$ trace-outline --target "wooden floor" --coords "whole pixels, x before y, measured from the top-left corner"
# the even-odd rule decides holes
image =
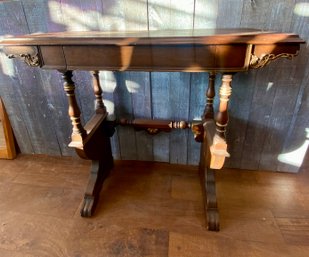
[[[299,174],[292,174],[261,172],[250,172],[235,170],[225,170],[217,173],[218,186],[217,190],[221,219],[221,232],[209,232],[204,229],[205,224],[201,191],[197,171],[195,167],[173,166],[168,164],[129,162],[116,163],[116,167],[104,185],[96,215],[92,218],[80,218],[79,208],[88,176],[89,162],[71,158],[62,158],[42,156],[19,156],[15,161],[0,160],[0,257],[40,257],[67,256],[71,257],[158,256],[180,257],[185,256],[199,257],[232,256],[240,257],[309,256],[309,173],[308,166]]]

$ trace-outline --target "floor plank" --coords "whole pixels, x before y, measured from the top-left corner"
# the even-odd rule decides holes
[[[79,211],[91,163],[72,157],[62,157],[19,155],[17,159],[12,161],[0,160],[0,256],[52,257],[65,256],[96,256],[112,257],[119,256],[152,256],[173,257],[192,256],[196,257],[215,256],[239,257],[244,256],[289,256],[304,257],[309,255],[309,212],[308,193],[309,171],[306,167],[300,174],[293,174],[265,172],[250,172],[242,170],[226,169],[217,173],[217,191],[221,225],[221,231],[217,233],[206,231],[200,183],[197,168],[193,166],[173,165],[162,163],[128,161],[116,162],[114,170],[104,184],[97,210],[93,218],[80,218]]]

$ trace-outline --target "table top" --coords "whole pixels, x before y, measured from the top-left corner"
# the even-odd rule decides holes
[[[250,68],[260,68],[278,58],[292,58],[298,54],[300,48],[300,44],[305,42],[298,35],[291,33],[281,33],[242,28],[240,29],[205,29],[183,30],[135,31],[119,31],[99,32],[95,31],[73,32],[41,33],[9,37],[0,42],[9,58],[19,58],[25,61],[30,66],[39,66],[46,69],[120,70],[151,71],[184,71],[191,72],[210,71],[233,72],[244,71]]]
[[[218,45],[223,44],[261,44],[302,43],[306,42],[297,35],[292,33],[282,33],[252,29],[240,28],[242,29],[208,29],[170,30],[136,31],[117,31],[101,32],[95,31],[73,32],[39,33],[9,37],[0,41],[0,45],[87,45],[117,45],[121,46],[130,45],[146,45],[163,44],[167,45],[190,44],[197,44],[210,45],[214,44]]]

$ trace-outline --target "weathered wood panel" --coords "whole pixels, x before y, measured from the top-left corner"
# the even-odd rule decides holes
[[[12,85],[14,92],[14,99],[7,99],[5,94],[4,96],[4,100],[8,110],[10,110],[12,106],[17,108],[17,113],[21,114],[21,118],[24,122],[25,131],[20,134],[17,127],[16,130],[17,138],[24,137],[23,142],[29,137],[31,143],[27,142],[28,145],[21,145],[20,147],[22,150],[25,146],[30,153],[42,153],[55,155],[59,154],[60,150],[58,140],[55,133],[51,116],[48,108],[46,96],[44,90],[41,85],[39,74],[37,69],[30,69],[21,63],[19,62],[15,62],[15,69],[9,78],[15,82]],[[22,34],[30,32],[24,10],[23,5],[19,2],[6,2],[1,4],[4,15],[0,17],[4,19],[1,23],[3,34]],[[43,122],[36,123],[37,120],[41,120]],[[14,120],[13,123],[13,130],[15,131]]]
[[[153,118],[170,119],[183,119],[187,120],[188,116],[190,95],[189,93],[190,81],[190,74],[171,73],[153,73],[151,78],[153,108]],[[194,0],[187,1],[183,0],[179,1],[150,0],[148,3],[149,29],[153,30],[164,29],[189,29],[193,28],[194,18]],[[169,134],[161,133],[153,139],[154,145],[154,159],[158,161],[168,161],[174,163],[187,163],[188,132],[184,131],[174,131]]]
[[[305,2],[300,0],[251,1],[235,0],[228,1],[218,0],[191,0],[187,1],[139,0],[112,1],[100,0],[83,1],[75,0],[21,0],[0,2],[0,34],[22,34],[30,32],[48,32],[72,30],[132,30],[194,28],[239,27],[249,27],[297,33],[307,40],[309,39],[309,25]],[[280,60],[261,70],[235,75],[233,83],[233,92],[230,103],[230,123],[227,136],[231,157],[225,166],[237,168],[277,170],[298,172],[301,161],[294,157],[303,155],[308,147],[308,101],[309,53],[308,44],[302,48],[301,55],[292,61]],[[73,151],[67,147],[71,128],[67,113],[67,105],[59,73],[55,71],[44,71],[37,69],[31,69],[20,63],[11,61],[1,54],[0,84],[0,92],[4,100],[21,151],[25,153],[42,153],[56,155],[73,155]],[[208,75],[201,73],[191,74],[187,73],[129,72],[124,73],[100,71],[100,79],[104,93],[104,99],[110,113],[129,117],[146,118],[187,119],[199,118],[204,107]],[[114,158],[164,161],[165,162],[197,164],[199,156],[199,144],[194,142],[193,137],[189,131],[175,131],[169,134],[165,133],[152,137],[144,132],[137,132],[132,129],[119,127],[112,140]],[[87,121],[93,112],[94,98],[91,85],[91,78],[88,72],[79,71],[74,74],[77,90],[78,102],[83,112],[83,122]],[[217,93],[221,77],[218,73],[216,85]],[[217,108],[218,99],[214,103]]]
[[[137,97],[141,97],[142,88],[144,85],[139,85],[142,83],[147,83],[149,80],[149,73],[144,72],[140,73],[125,72],[125,73],[116,72],[115,75],[118,83],[114,96],[115,112],[116,110],[117,117],[132,118],[136,115],[140,115],[149,117],[150,113],[144,108],[148,109],[152,102],[144,103],[144,106],[136,106]],[[103,27],[103,30],[148,30],[147,13],[147,1],[138,1],[126,0],[124,1],[102,1],[103,5],[104,13],[111,18],[111,22],[103,16],[100,18],[105,19],[102,23],[108,27]],[[152,139],[143,133],[134,131],[134,129],[129,127],[118,127],[116,136],[118,137],[120,159],[145,159],[152,160],[150,148],[152,148]],[[149,98],[149,93],[146,86],[146,89],[144,97]],[[145,152],[145,156],[141,156],[143,152]],[[133,85],[135,85],[135,89],[132,89]]]
[[[7,60],[7,57],[2,53],[0,53],[0,94],[4,101],[5,106],[12,125],[14,129],[14,133],[19,145],[21,151],[30,153],[34,152],[29,134],[25,122],[24,124],[23,111],[22,106],[21,106],[15,91],[16,83],[18,86],[18,81],[15,75],[16,73],[15,62],[12,60]],[[5,5],[0,3],[0,22],[1,26],[0,31],[1,35],[12,34],[14,33],[19,34],[25,33],[24,28],[17,26],[18,20],[20,19],[19,15],[14,15],[16,18],[16,20],[12,19],[10,16],[13,12],[18,14],[22,8],[21,4],[18,2],[14,2]],[[16,29],[11,28],[12,26],[17,28]]]
[[[277,170],[284,171],[297,172],[302,163],[302,160],[308,156],[309,134],[309,121],[308,117],[309,109],[309,100],[308,96],[309,92],[309,43],[308,45],[309,37],[309,33],[308,18],[294,12],[290,27],[290,30],[300,34],[300,36],[307,41],[306,45],[301,50],[301,54],[297,59],[293,61],[293,67],[295,70],[294,78],[291,82],[299,85],[298,94],[295,98],[295,103],[292,116],[289,122],[289,128],[286,134],[282,149],[278,158],[280,162],[277,162]],[[298,1],[294,2],[299,5],[297,6],[298,11],[309,14],[308,5],[306,10],[303,1]]]
[[[230,101],[229,116],[230,114],[229,124],[227,132],[228,143],[228,151],[232,157],[226,159],[226,166],[233,168],[240,168],[242,159],[247,160],[247,155],[245,150],[244,152],[244,147],[245,142],[248,143],[249,148],[251,145],[253,148],[249,153],[256,154],[254,148],[255,147],[254,143],[245,140],[246,134],[247,136],[248,121],[250,113],[252,100],[254,89],[254,84],[256,73],[256,71],[251,71],[250,73],[238,74],[234,75],[232,86],[232,96]]]
[[[116,107],[115,113],[117,117],[125,118],[129,120],[133,118],[133,113],[132,94],[127,88],[127,81],[129,74],[127,73],[117,73],[116,79],[117,85],[115,92],[114,98],[114,102]],[[118,138],[120,146],[120,150],[121,158],[129,160],[137,158],[136,149],[136,143],[135,134],[133,128],[129,127],[117,127],[118,134]]]
[[[196,120],[201,120],[201,115],[204,110],[206,99],[205,95],[208,82],[208,75],[205,73],[194,73],[191,75],[190,88],[190,99],[189,118],[191,121]],[[189,135],[188,142],[188,164],[196,164],[199,162],[200,154],[200,143],[195,142],[193,135]]]
[[[168,119],[170,114],[169,109],[169,97],[170,77],[170,73],[163,73],[153,72],[151,75],[152,99],[152,115],[154,119]],[[155,161],[168,162],[169,160],[169,153],[170,147],[169,140],[170,134],[160,133],[153,138],[153,147],[154,145],[153,152]]]
[[[254,169],[277,170],[278,159],[283,149],[283,143],[290,128],[296,102],[304,73],[304,68],[296,67],[302,58],[298,58],[296,62],[282,60],[265,68],[257,72],[252,99],[249,116],[246,122],[248,123],[246,132],[241,163],[240,167],[248,169]],[[246,2],[243,7],[245,12],[242,15],[241,26],[245,26],[258,27],[270,30],[289,31],[300,33],[299,30],[290,30],[291,21],[293,16],[294,1],[263,1],[255,2],[253,9],[248,6],[253,3]],[[259,17],[264,17],[261,21]]]
[[[127,89],[131,91],[132,95],[133,115],[134,118],[144,118],[151,119],[152,110],[151,105],[152,101],[151,97],[150,76],[148,72],[128,72],[128,79],[126,82]],[[135,131],[136,138],[136,142],[137,160],[146,160],[150,161],[153,160],[153,136],[149,135],[144,131]]]

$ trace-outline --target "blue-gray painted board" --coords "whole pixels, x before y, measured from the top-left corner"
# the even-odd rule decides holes
[[[115,113],[117,117],[125,118],[129,120],[133,118],[133,113],[132,94],[127,87],[127,83],[129,72],[116,72],[116,78],[117,86],[115,90],[114,100],[115,108]],[[117,126],[117,134],[119,142],[120,152],[121,159],[130,160],[138,159],[137,158],[136,136],[133,127],[127,127]]]
[[[242,159],[247,157],[243,156],[243,151],[242,151],[245,140],[246,132],[250,113],[253,94],[254,88],[254,83],[256,71],[252,71],[249,73],[241,73],[234,75],[232,85],[232,94],[230,99],[229,108],[229,123],[226,134],[228,143],[228,151],[231,157],[226,159],[225,166],[231,168],[240,168]]]
[[[135,118],[139,118],[150,119],[152,118],[151,103],[151,96],[150,77],[149,72],[128,72],[129,76],[126,85],[128,89],[132,92],[133,116]],[[137,160],[144,160],[148,161],[153,160],[153,136],[149,135],[146,131],[135,131],[136,138],[136,142]]]
[[[151,74],[152,96],[152,113],[153,119],[169,119],[170,117],[169,105],[170,81],[170,73],[164,73],[154,72]],[[153,147],[154,145],[153,152],[155,161],[165,162],[169,162],[170,144],[170,134],[164,133],[160,133],[153,138]]]
[[[170,74],[169,100],[170,119],[178,121],[181,120],[187,121],[189,117],[190,91],[190,73],[182,73],[176,72]],[[170,135],[170,162],[180,164],[186,164],[188,157],[187,158],[188,130],[174,130]]]
[[[1,18],[0,30],[2,34],[23,34],[28,32],[78,30],[130,30],[191,28],[248,27],[294,32],[308,40],[309,31],[308,19],[294,11],[295,4],[302,5],[304,1],[265,0],[255,1],[193,0],[170,1],[160,0],[137,1],[129,0],[122,1],[38,0],[0,2]],[[246,74],[237,74],[233,83],[233,92],[230,103],[230,124],[227,135],[231,157],[225,164],[229,167],[240,167],[248,169],[266,169],[297,172],[301,167],[278,160],[278,155],[292,152],[300,148],[306,140],[308,104],[308,44],[302,48],[301,55],[292,61],[279,60],[270,66],[258,71],[250,71]],[[69,155],[74,154],[66,145],[69,139],[71,128],[67,113],[66,99],[57,72],[34,70],[27,72],[29,68],[23,64],[14,61],[14,76],[9,77],[1,72],[1,85],[10,85],[5,90],[0,88],[18,142],[23,153],[39,153]],[[200,73],[188,75],[189,79],[183,79],[180,74],[160,73],[129,73],[125,75],[123,83],[128,79],[134,80],[140,84],[140,90],[135,94],[119,90],[115,85],[112,72],[101,72],[101,83],[105,91],[104,98],[110,106],[124,100],[127,111],[116,107],[116,113],[120,116],[128,115],[171,119],[182,114],[188,115],[190,119],[200,116],[205,103],[204,92],[199,92],[199,88],[207,88],[207,75]],[[112,140],[114,158],[132,158],[194,164],[198,162],[199,144],[194,142],[189,132],[162,133],[153,137],[141,132],[130,130],[122,138],[116,133]],[[93,113],[93,96],[90,77],[87,72],[77,72],[74,76],[76,81],[78,102],[84,113],[84,123]],[[188,81],[187,91],[181,97],[174,94],[174,87],[183,89],[184,81]],[[1,67],[7,67],[13,61],[1,58]],[[188,99],[183,106],[176,105],[177,100]],[[218,73],[216,85],[217,93],[220,80]],[[37,106],[32,104],[33,99],[39,99]],[[38,125],[37,120],[43,121],[44,125]],[[46,141],[52,142],[48,149]],[[127,145],[132,148],[126,152]],[[218,98],[215,103],[217,110]],[[282,108],[285,104],[287,111]]]
[[[206,101],[206,97],[205,95],[208,84],[208,77],[207,73],[191,73],[190,94],[190,103],[189,116],[189,120],[192,121],[196,120],[196,121],[200,120],[205,107]],[[197,143],[194,139],[193,134],[190,134],[188,140],[188,164],[196,164],[199,162],[200,152],[200,143]]]
[[[47,107],[47,102],[45,93],[43,88],[42,88],[38,69],[32,69],[17,61],[15,64],[16,69],[15,73],[12,77],[15,81],[13,87],[15,91],[16,103],[18,106],[26,125],[26,131],[30,138],[33,152],[35,153],[57,155],[60,153],[59,143],[53,125],[50,112]],[[4,33],[22,34],[30,32],[22,3],[18,2],[8,2],[3,4],[4,10],[8,16],[4,17],[10,22],[2,22],[3,32]],[[36,124],[36,120],[41,120],[44,122]],[[48,146],[46,141],[51,143]],[[18,27],[17,31],[14,27]]]

